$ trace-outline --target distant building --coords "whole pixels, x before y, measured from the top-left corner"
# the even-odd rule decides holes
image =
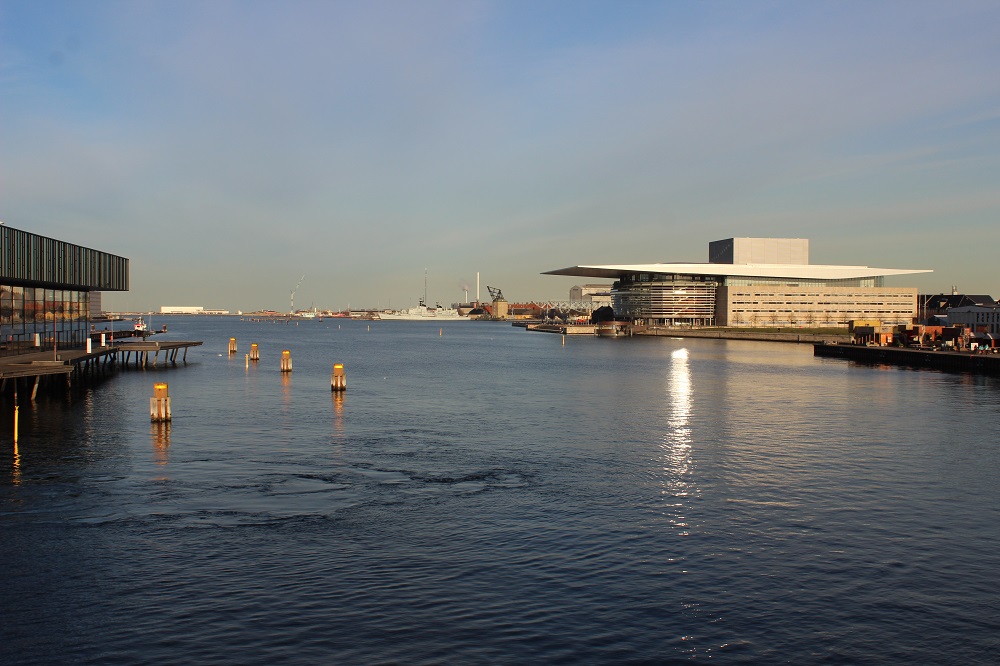
[[[593,303],[595,307],[608,306],[612,305],[611,284],[586,284],[571,287],[569,294],[569,301],[580,301]]]
[[[813,265],[808,264],[809,243],[806,239],[759,238],[731,238],[709,243],[709,263],[667,263],[576,266],[548,271],[544,274],[616,279],[610,291],[617,317],[653,325],[773,327],[790,326],[845,326],[850,320],[877,319],[886,324],[909,324],[917,314],[917,294],[914,288],[888,288],[883,285],[885,276],[932,272],[924,269],[888,269],[863,266]]]
[[[205,309],[201,306],[160,306],[160,314],[202,314]]]
[[[160,306],[160,314],[195,314],[216,315],[229,314],[228,310],[211,309],[207,310],[201,306]]]
[[[101,319],[104,315],[102,300],[102,292],[98,291],[89,292],[89,316],[91,320]]]
[[[975,305],[952,308],[947,312],[949,326],[963,326],[973,333],[977,337],[992,340],[1000,336],[1000,306],[995,303],[991,305]]]
[[[47,348],[83,346],[90,332],[92,315],[91,295],[104,291],[127,291],[129,287],[129,259],[1,225],[0,230],[0,354],[13,354],[35,349],[35,343]]]
[[[946,321],[948,313],[951,309],[975,306],[991,306],[997,303],[990,295],[979,295],[959,294],[956,287],[951,294],[942,294],[932,295],[922,294],[918,295],[918,307],[920,319],[925,322],[933,318],[940,318]]]

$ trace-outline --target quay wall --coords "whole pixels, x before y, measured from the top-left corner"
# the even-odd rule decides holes
[[[1000,355],[963,352],[922,350],[892,347],[882,347],[835,344],[815,344],[814,349],[814,356],[841,358],[867,363],[899,365],[903,366],[991,375],[996,376],[1000,375]]]
[[[850,335],[846,334],[839,335],[806,333],[746,331],[706,329],[686,329],[671,327],[648,327],[644,329],[636,329],[634,335],[692,338],[704,338],[797,343],[806,343],[813,344],[825,342],[841,342],[846,343],[850,341]]]

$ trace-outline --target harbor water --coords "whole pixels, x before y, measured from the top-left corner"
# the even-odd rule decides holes
[[[330,319],[284,324],[225,317],[172,317],[160,340],[204,340],[181,365],[122,370],[87,390],[21,399],[19,451],[14,455],[12,401],[0,402],[0,664],[70,663],[243,664],[389,663],[996,663],[1000,641],[1000,381],[994,378],[875,366],[814,357],[809,345],[695,339],[559,337],[495,323],[371,322]],[[168,382],[174,420],[168,424],[150,423],[149,402],[156,382]],[[344,363],[347,391],[329,391],[333,363]],[[279,372],[282,350],[291,351],[293,372]],[[251,343],[259,343],[260,362],[246,362]],[[230,336],[237,338],[237,354],[227,354]]]

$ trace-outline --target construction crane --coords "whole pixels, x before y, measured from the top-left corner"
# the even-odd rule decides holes
[[[294,306],[294,297],[297,290],[304,280],[306,274],[303,274],[293,289],[290,293],[290,314],[294,314],[295,311]]]
[[[506,320],[508,313],[508,302],[504,297],[500,288],[496,288],[486,285],[492,299],[491,318],[499,320]]]

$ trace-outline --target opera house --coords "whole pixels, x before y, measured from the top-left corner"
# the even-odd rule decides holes
[[[709,243],[709,261],[705,263],[663,263],[616,265],[581,265],[548,271],[542,274],[612,279],[612,302],[616,317],[644,324],[672,326],[807,327],[845,326],[849,321],[878,319],[885,324],[910,324],[917,315],[917,288],[883,286],[885,277],[932,272],[926,269],[893,269],[858,266],[809,264],[809,239],[769,238],[730,238]]]

